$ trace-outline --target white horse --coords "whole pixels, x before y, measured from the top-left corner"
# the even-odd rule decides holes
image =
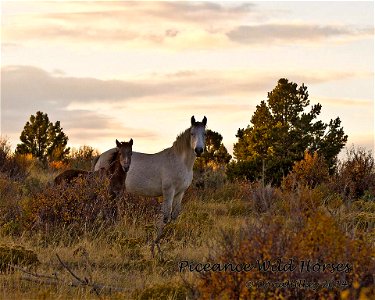
[[[193,177],[193,167],[195,159],[203,153],[205,146],[205,130],[207,122],[207,117],[203,118],[202,122],[196,122],[193,115],[191,118],[191,126],[178,136],[171,147],[154,154],[149,154],[133,152],[130,167],[127,174],[125,185],[127,191],[138,195],[156,197],[163,196],[162,213],[163,211],[163,224],[155,243],[159,241],[161,236],[162,230],[165,224],[169,223],[171,219],[176,219],[181,211],[181,201],[186,190],[191,184]],[[94,163],[94,170],[107,169],[109,159],[116,148],[113,148],[103,153]]]

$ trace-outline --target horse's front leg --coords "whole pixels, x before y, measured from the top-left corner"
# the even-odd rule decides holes
[[[166,225],[166,224],[163,219],[163,215],[159,214],[156,218],[156,225],[157,233],[156,238],[153,242],[151,246],[151,251],[152,257],[155,257],[155,254],[154,249],[157,245],[158,253],[160,256],[161,261],[162,259],[162,254],[160,246],[160,241],[163,235],[163,231]]]
[[[172,205],[174,197],[174,193],[175,193],[174,189],[170,186],[165,186],[167,187],[163,187],[163,201],[162,208],[163,216],[163,220],[165,224],[169,223],[171,221]]]
[[[173,202],[173,207],[171,216],[172,220],[176,220],[181,211],[181,203],[183,198],[184,192],[181,192],[176,195],[175,196]]]
[[[163,235],[163,231],[165,227],[171,220],[172,206],[174,195],[174,189],[170,186],[164,186],[163,189],[163,197],[162,210],[162,214],[159,213],[156,219],[157,236],[156,237],[151,246],[151,251],[153,258],[154,256],[154,247],[157,246],[160,255],[161,257],[160,241]]]

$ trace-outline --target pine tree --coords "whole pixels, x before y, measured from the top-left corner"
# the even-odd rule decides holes
[[[231,157],[226,148],[222,142],[223,138],[221,134],[212,130],[208,129],[206,132],[206,148],[202,156],[196,159],[195,166],[196,168],[201,169],[207,168],[208,165],[212,165],[216,166],[225,165],[230,161]]]
[[[69,153],[70,148],[66,148],[68,138],[62,130],[60,126],[60,122],[58,121],[54,124],[50,122],[47,114],[39,111],[35,115],[31,115],[30,120],[26,122],[26,123],[20,137],[21,143],[17,145],[16,152],[19,154],[31,154],[35,157],[41,160],[64,160]]]
[[[283,78],[278,81],[277,86],[269,93],[267,101],[262,101],[257,107],[250,121],[250,125],[245,129],[239,129],[236,136],[239,140],[234,146],[234,155],[237,161],[230,164],[228,171],[230,177],[245,177],[249,179],[266,178],[267,182],[280,183],[282,177],[287,175],[296,161],[303,159],[306,149],[312,153],[316,151],[326,159],[331,171],[335,168],[337,156],[347,141],[347,136],[344,132],[339,118],[331,120],[328,125],[317,119],[322,107],[319,103],[311,106],[309,111],[305,112],[310,104],[307,88],[303,83],[300,87],[296,84]]]

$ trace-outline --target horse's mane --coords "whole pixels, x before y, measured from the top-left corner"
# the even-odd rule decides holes
[[[183,132],[179,134],[173,144],[172,148],[174,148],[177,152],[181,153],[185,150],[190,147],[190,127]]]

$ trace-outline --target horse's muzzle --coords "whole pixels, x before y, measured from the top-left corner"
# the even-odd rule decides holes
[[[199,147],[195,148],[195,152],[198,157],[200,157],[203,152],[203,148],[200,147],[198,148]]]

